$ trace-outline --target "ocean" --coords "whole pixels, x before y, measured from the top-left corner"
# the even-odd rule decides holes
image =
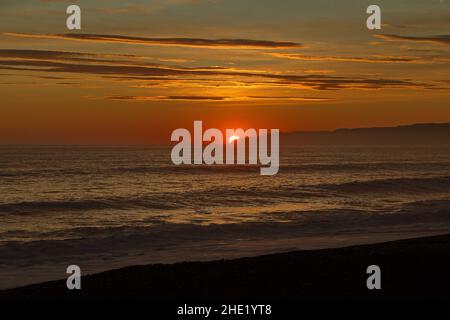
[[[169,147],[19,146],[2,146],[0,150],[0,288],[7,288],[66,277],[66,267],[73,264],[80,265],[83,275],[132,265],[241,257],[303,249],[329,248],[450,232],[450,147],[417,147],[309,146],[280,149],[280,170],[276,176],[261,176],[258,166],[243,165],[229,166],[176,166],[171,163]]]

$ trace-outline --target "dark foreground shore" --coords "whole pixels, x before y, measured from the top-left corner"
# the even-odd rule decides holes
[[[224,261],[179,263],[171,265],[159,265],[135,266],[82,277],[82,290],[69,291],[64,280],[33,285],[15,289],[0,291],[0,300],[45,299],[108,299],[112,298],[170,300],[274,299],[305,300],[328,299],[450,299],[450,235],[438,236],[389,242],[380,244],[356,246],[344,248],[294,252]],[[382,289],[369,291],[366,286],[366,267],[374,264],[380,266]]]

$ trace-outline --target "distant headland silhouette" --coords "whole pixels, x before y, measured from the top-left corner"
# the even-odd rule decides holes
[[[293,145],[411,145],[416,146],[421,145],[425,146],[430,145],[445,145],[450,146],[450,123],[418,123],[420,124],[404,125],[393,127],[375,127],[367,128],[339,129],[332,131],[306,131],[284,132],[280,133],[280,144],[289,146]]]

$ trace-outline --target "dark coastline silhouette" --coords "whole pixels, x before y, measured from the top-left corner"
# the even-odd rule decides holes
[[[352,129],[338,129],[334,131],[309,131],[287,132],[281,134],[280,143],[286,145],[380,145],[409,145],[413,146],[422,145],[450,145],[450,123],[432,124],[421,123],[417,124],[392,127],[358,128]]]

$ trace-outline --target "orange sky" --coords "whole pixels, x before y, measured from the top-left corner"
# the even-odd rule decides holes
[[[421,122],[450,122],[450,70],[449,1],[441,0],[380,1],[383,18],[383,29],[375,32],[367,30],[365,25],[367,1],[344,0],[337,5],[335,1],[285,1],[282,5],[274,1],[194,1],[185,0],[153,1],[81,1],[83,20],[81,33],[68,32],[65,27],[65,9],[72,1],[4,1],[0,5],[4,18],[0,22],[0,144],[140,144],[169,142],[171,130],[181,127],[191,128],[194,120],[203,120],[204,127],[233,128],[278,128],[283,131],[304,130],[328,130],[343,127],[385,126]]]

